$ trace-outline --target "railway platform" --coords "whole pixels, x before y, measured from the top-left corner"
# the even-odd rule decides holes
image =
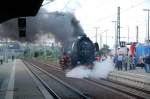
[[[32,62],[35,64],[32,67],[28,62],[24,62],[18,59],[14,61],[9,60],[8,63],[3,63],[5,64],[0,65],[0,99],[54,99],[54,98],[44,85],[46,85],[54,91],[59,97],[64,97],[60,99],[91,99],[87,97],[97,97],[92,99],[101,99],[98,97],[102,97],[102,99],[112,99],[109,97],[115,97],[115,99],[131,99],[131,97],[141,97],[143,93],[145,93],[143,97],[149,97],[149,94],[142,92],[144,91],[138,89],[138,90],[126,86],[120,85],[122,84],[110,82],[106,80],[101,80],[97,82],[94,82],[87,79],[81,79],[67,78],[63,76],[63,72],[59,70],[51,69],[47,69],[51,67],[37,63]],[[136,69],[138,70],[126,71],[119,71],[115,70],[109,74],[108,78],[112,80],[112,79],[116,81],[123,82],[128,83],[126,84],[137,86],[141,88],[145,88],[147,90],[145,91],[150,90],[149,83],[150,81],[149,74],[144,72],[145,71],[138,68]],[[38,69],[38,68],[42,68],[44,70]],[[51,79],[50,75],[52,75],[53,73],[53,75]],[[87,98],[81,98],[82,97],[80,96],[85,97]],[[142,94],[137,94],[139,92]],[[52,73],[52,74],[49,74],[49,72]],[[75,98],[70,98],[70,97],[74,97]],[[36,66],[40,66],[37,68]],[[40,78],[41,80],[37,79]],[[43,81],[43,83],[40,82]],[[130,93],[129,95],[127,94]]]
[[[115,70],[109,73],[108,78],[109,80],[118,81],[125,84],[137,87],[148,90],[150,90],[150,73],[146,73],[144,69],[142,69],[139,67],[138,66],[135,70],[121,71]]]
[[[13,61],[9,60],[8,63],[1,64],[0,67],[0,99],[53,99],[51,95],[46,92],[46,90],[40,83],[28,69],[22,61],[18,59],[17,59]],[[49,98],[46,98],[47,97]]]

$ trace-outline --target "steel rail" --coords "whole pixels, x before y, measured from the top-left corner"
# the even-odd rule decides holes
[[[70,89],[75,93],[79,95],[82,99],[91,99],[91,98],[87,96],[79,90],[73,87],[67,83],[61,80],[57,77],[53,75],[39,67],[31,63],[28,63],[31,65],[44,73],[48,76],[52,78],[60,83],[66,87]],[[47,84],[47,86],[48,86],[48,85]]]
[[[102,79],[97,80],[93,79],[89,79],[88,78],[84,79],[94,84],[106,87],[111,89],[116,90],[120,92],[124,93],[130,96],[140,99],[150,99],[150,93],[149,95],[150,92],[148,93],[143,92],[143,90],[136,88],[128,86],[125,86],[121,84],[112,82]]]

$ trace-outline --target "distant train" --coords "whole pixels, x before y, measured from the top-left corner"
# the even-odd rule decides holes
[[[65,52],[63,55],[63,57],[60,63],[62,65],[66,68],[64,69],[68,68],[68,66],[72,68],[78,65],[84,65],[88,67],[92,68],[93,63],[95,60],[96,51],[100,50],[99,49],[99,47],[97,43],[94,44],[86,35],[82,35],[84,36],[79,36],[73,43],[69,54]]]

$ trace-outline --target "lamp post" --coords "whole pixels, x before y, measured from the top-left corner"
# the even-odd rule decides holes
[[[119,27],[122,28],[127,28],[128,36],[127,34],[128,44],[129,42],[129,26],[127,25],[124,27]]]
[[[96,31],[95,37],[96,43],[97,41],[97,32],[100,27],[94,27]]]
[[[104,31],[100,33],[100,45],[102,48],[102,34],[105,33],[107,34],[105,34],[106,36],[106,46],[107,44],[107,37],[108,37],[107,33],[108,29],[106,30],[104,30]]]
[[[128,28],[128,44],[129,42],[129,26]]]
[[[100,34],[100,42],[99,45],[100,43],[100,48],[102,48],[102,34]]]
[[[128,34],[128,44],[129,42],[129,26],[127,24]]]
[[[111,22],[115,23],[115,53],[117,53],[117,49],[118,45],[117,42],[118,42],[117,29],[117,21],[113,21]]]
[[[107,30],[106,32],[106,46],[107,44]]]
[[[8,38],[6,38],[5,45],[5,58],[4,58],[7,63],[8,61],[8,53],[7,55],[8,51]]]
[[[148,44],[149,42],[149,13],[150,9],[143,9],[143,10],[148,12]]]

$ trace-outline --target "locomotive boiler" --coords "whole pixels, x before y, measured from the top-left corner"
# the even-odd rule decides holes
[[[68,64],[67,61],[64,65],[63,63],[64,66],[67,65],[71,67],[72,68],[77,66],[78,65],[83,65],[91,68],[91,65],[92,67],[94,60],[95,62],[95,58],[96,52],[99,48],[97,43],[95,44],[89,39],[90,38],[85,35],[81,35],[83,36],[80,36],[74,41],[70,50],[70,53],[66,56],[70,57],[66,59],[68,59]],[[65,58],[64,60],[66,60]]]

